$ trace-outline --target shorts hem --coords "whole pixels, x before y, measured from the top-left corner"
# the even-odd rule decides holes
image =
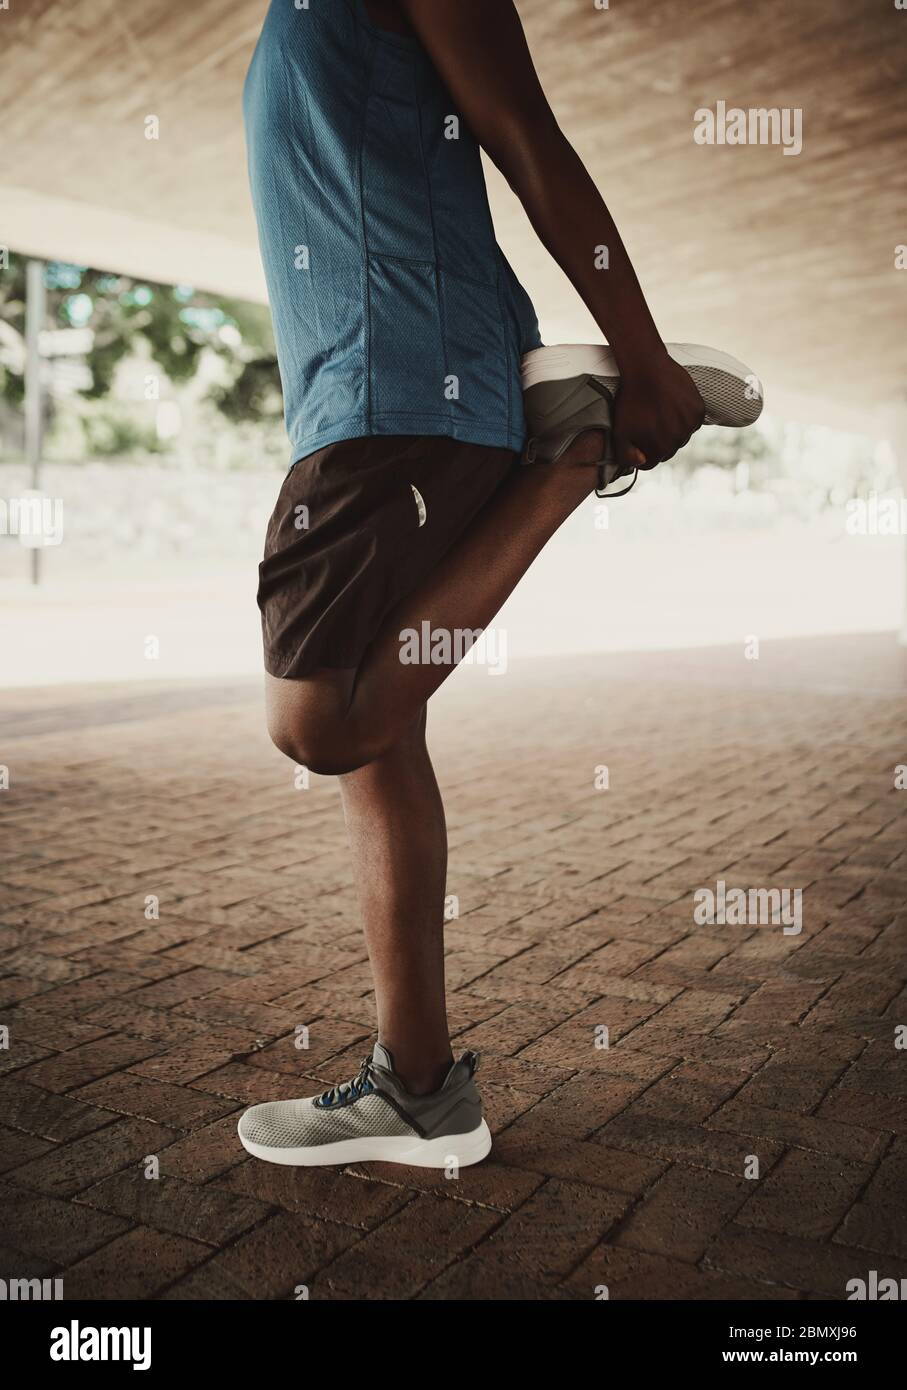
[[[304,680],[320,670],[347,671],[356,671],[361,664],[364,653],[355,658],[349,657],[338,658],[325,654],[316,657],[297,650],[292,655],[284,657],[282,653],[266,650],[264,668],[267,674],[276,679],[287,680]]]
[[[496,426],[472,425],[433,415],[391,413],[373,415],[370,423],[359,417],[353,417],[302,439],[292,449],[289,468],[310,455],[329,445],[359,438],[407,436],[446,437],[461,443],[481,445],[505,449],[515,453],[522,453],[526,435]]]

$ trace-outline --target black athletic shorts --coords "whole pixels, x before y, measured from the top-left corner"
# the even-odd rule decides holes
[[[430,574],[517,464],[517,456],[508,449],[427,436],[373,436],[334,443],[298,461],[287,474],[268,526],[264,557],[259,570],[258,604],[261,611],[266,671],[277,677],[300,679],[321,668],[356,668],[391,610]]]

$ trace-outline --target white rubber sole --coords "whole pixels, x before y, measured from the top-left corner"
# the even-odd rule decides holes
[[[240,1142],[251,1155],[262,1160],[286,1166],[330,1166],[369,1161],[382,1161],[417,1167],[441,1169],[470,1166],[486,1157],[492,1146],[492,1137],[485,1120],[470,1133],[442,1136],[428,1141],[412,1136],[364,1137],[320,1145],[295,1148],[265,1146],[248,1141],[239,1133]]]
[[[614,378],[620,376],[612,348],[602,345],[565,344],[532,350],[522,358],[522,384],[524,392],[541,382],[566,379],[585,374]],[[749,367],[730,355],[704,345],[668,343],[666,347],[670,356],[679,364],[687,368],[699,366],[716,368],[739,378],[742,382],[759,380]]]

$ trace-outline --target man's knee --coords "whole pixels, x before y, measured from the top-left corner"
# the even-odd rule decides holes
[[[323,776],[341,776],[355,771],[372,761],[383,751],[338,720],[288,718],[285,713],[270,712],[268,722],[268,729],[272,742],[283,754],[315,774]]]

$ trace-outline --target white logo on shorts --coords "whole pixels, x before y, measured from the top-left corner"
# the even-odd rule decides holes
[[[411,484],[412,491],[417,505],[420,529],[424,525],[427,519],[427,507],[421,494],[414,484]]]

